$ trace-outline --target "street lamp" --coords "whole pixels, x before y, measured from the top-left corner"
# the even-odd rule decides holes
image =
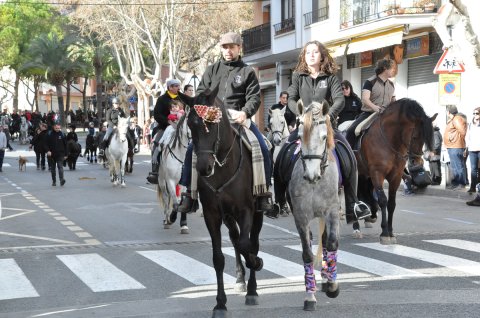
[[[189,85],[190,83],[193,79],[193,83],[195,94],[196,92],[197,84],[196,84],[199,79],[198,78],[195,73],[195,69],[193,72],[193,74],[188,83]]]
[[[53,109],[53,93],[54,92],[50,91],[50,113]]]

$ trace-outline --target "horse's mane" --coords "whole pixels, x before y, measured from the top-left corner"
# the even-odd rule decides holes
[[[390,104],[386,109],[384,113],[386,115],[392,113],[398,112],[398,117],[404,116],[410,120],[415,122],[420,120],[421,124],[421,135],[428,149],[433,149],[433,128],[431,119],[427,115],[424,110],[422,106],[415,100],[407,98],[403,98]]]
[[[186,114],[183,114],[179,120],[178,120],[176,129],[175,130],[174,140],[173,141],[172,148],[174,148],[177,146],[177,142],[179,142],[182,136],[182,128],[183,124],[186,119],[187,112]]]
[[[304,133],[303,140],[307,145],[310,141],[310,135],[313,128],[313,124],[317,121],[321,119],[325,120],[327,128],[327,148],[331,150],[334,146],[334,135],[332,126],[328,115],[322,115],[323,103],[313,102],[308,106],[312,108],[312,110],[305,113],[304,116],[304,123],[303,121],[304,129]]]

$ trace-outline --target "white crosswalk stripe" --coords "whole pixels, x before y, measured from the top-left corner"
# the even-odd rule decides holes
[[[122,271],[98,254],[78,254],[76,255],[57,255],[57,257],[78,277],[94,292],[101,292],[118,290],[137,289],[141,289],[145,288],[143,285]]]
[[[25,275],[14,259],[0,259],[0,300],[35,297],[38,297],[39,295],[31,283]]]
[[[425,240],[423,241],[428,242],[436,244],[455,248],[480,253],[480,243],[475,242],[471,242],[463,240],[453,239],[446,239],[442,240]]]

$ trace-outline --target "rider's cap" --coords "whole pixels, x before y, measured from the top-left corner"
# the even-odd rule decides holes
[[[219,45],[229,44],[233,44],[242,45],[242,39],[240,35],[236,33],[232,32],[228,32],[228,33],[222,35],[219,42]]]
[[[167,81],[167,88],[168,88],[173,85],[177,85],[180,86],[181,82],[177,79],[171,79]]]
[[[119,104],[119,99],[115,97],[112,99],[112,104]]]

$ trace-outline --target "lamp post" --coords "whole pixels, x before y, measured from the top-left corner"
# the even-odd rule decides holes
[[[193,83],[195,94],[196,92],[197,84],[196,84],[199,79],[198,78],[196,75],[195,71],[194,69],[193,74],[188,83],[189,85],[190,83],[193,79]]]
[[[53,93],[54,92],[50,91],[50,113],[53,109]]]

